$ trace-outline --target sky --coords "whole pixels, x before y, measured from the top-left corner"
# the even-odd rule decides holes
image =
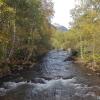
[[[74,9],[75,4],[75,0],[52,0],[54,3],[54,9],[55,13],[53,18],[52,23],[57,23],[66,27],[69,27],[69,23],[71,20],[71,16],[70,18],[71,14],[70,16],[70,11],[73,7]]]

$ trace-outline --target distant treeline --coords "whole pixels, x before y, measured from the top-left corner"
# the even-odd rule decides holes
[[[77,0],[78,2],[74,9],[72,9],[71,14],[73,19],[74,20],[70,23],[71,27],[67,32],[63,33],[62,33],[58,31],[54,31],[55,34],[52,37],[52,41],[54,48],[65,48],[63,49],[72,48],[74,50],[78,51],[79,59],[85,63],[89,64],[85,66],[87,66],[91,68],[93,70],[97,69],[100,70],[100,0]]]

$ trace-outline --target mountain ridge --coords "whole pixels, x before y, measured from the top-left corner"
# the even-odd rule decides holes
[[[66,32],[68,29],[64,26],[57,23],[54,23],[53,26],[57,29],[62,32]]]

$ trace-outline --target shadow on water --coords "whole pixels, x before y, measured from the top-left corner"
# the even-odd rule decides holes
[[[4,82],[0,89],[0,100],[100,100],[100,80],[95,74],[91,73],[87,73],[87,70],[81,69],[78,65],[74,64],[70,61],[64,61],[69,55],[66,51],[58,50],[60,51],[52,50],[43,58],[41,62],[36,68],[22,73],[20,77],[21,78],[24,80],[19,82],[12,81]]]

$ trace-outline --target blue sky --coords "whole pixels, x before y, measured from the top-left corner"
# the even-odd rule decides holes
[[[71,22],[70,11],[73,7],[74,9],[75,4],[75,0],[52,0],[54,3],[54,7],[55,13],[54,17],[52,21],[52,23],[57,23],[66,27],[70,26],[69,25],[70,20]]]

